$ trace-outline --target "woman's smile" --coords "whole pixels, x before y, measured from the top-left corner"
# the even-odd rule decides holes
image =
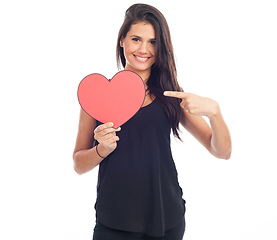
[[[138,61],[142,63],[148,62],[147,61],[151,58],[149,57],[143,57],[133,54],[133,55],[137,60]]]

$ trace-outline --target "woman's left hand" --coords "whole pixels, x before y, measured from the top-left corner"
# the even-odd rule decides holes
[[[209,98],[203,97],[190,93],[181,92],[173,91],[166,91],[165,90],[164,95],[170,97],[174,97],[182,99],[180,105],[185,111],[190,113],[191,115],[200,116],[206,116],[209,118],[216,116],[219,111],[219,106],[217,102]]]

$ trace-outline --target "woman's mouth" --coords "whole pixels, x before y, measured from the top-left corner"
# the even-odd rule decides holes
[[[144,63],[148,61],[150,57],[141,57],[134,55],[135,58],[140,62]]]

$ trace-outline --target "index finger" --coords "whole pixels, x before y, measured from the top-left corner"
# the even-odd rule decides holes
[[[114,124],[111,122],[107,122],[109,123],[102,124],[98,126],[95,130],[95,132],[99,132],[107,128],[111,128]]]
[[[186,97],[186,94],[184,92],[172,91],[165,91],[164,94],[165,96],[172,97],[181,98],[182,99]]]

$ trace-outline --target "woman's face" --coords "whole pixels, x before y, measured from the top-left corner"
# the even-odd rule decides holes
[[[121,38],[120,44],[123,49],[126,62],[125,70],[130,70],[135,72],[141,76],[144,80],[150,76],[151,71],[151,67],[155,62],[155,44],[156,40],[155,35],[155,31],[152,25],[148,23],[142,22],[136,23],[138,24],[133,24],[130,29],[125,38]]]

